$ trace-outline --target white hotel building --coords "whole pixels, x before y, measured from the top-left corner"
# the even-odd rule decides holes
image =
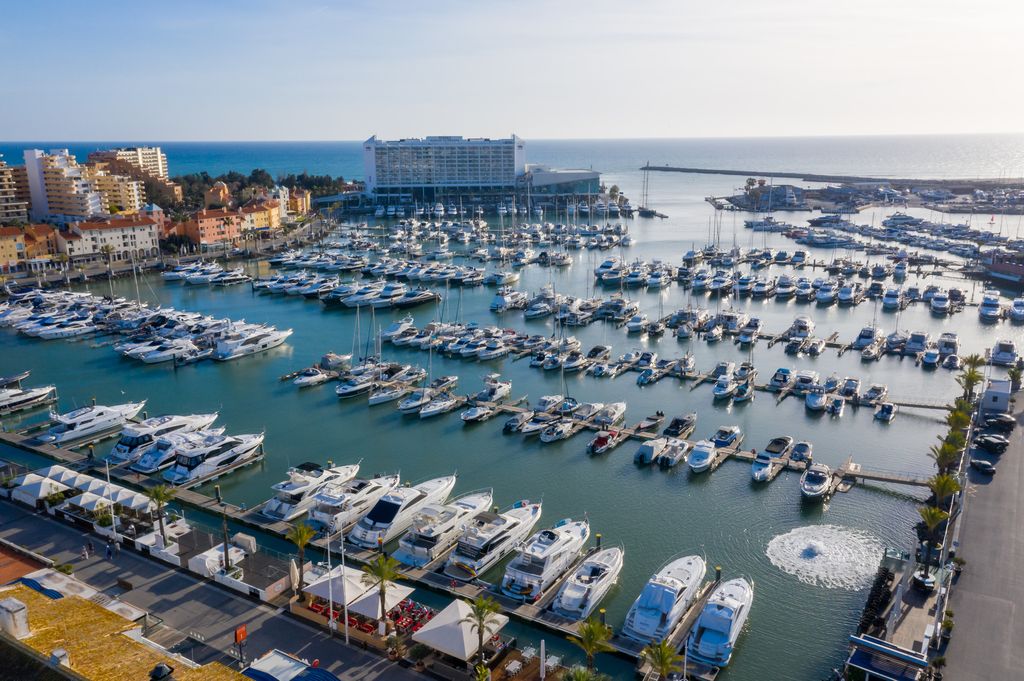
[[[390,141],[378,140],[375,135],[363,143],[364,175],[367,193],[383,199],[392,198],[403,200],[433,200],[444,196],[501,194],[514,192],[517,182],[526,172],[525,141],[515,135],[505,139],[467,138],[456,136],[438,136]]]

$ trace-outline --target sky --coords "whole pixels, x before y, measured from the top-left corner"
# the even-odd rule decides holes
[[[499,137],[515,133],[527,138],[635,138],[1018,132],[1024,130],[1024,93],[1017,76],[1024,11],[1021,0],[814,0],[618,0],[366,1],[246,0],[150,2],[32,0],[4,3],[0,34],[4,47],[4,97],[0,104],[0,140],[340,140],[450,134]]]

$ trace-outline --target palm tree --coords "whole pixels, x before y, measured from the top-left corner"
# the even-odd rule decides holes
[[[956,377],[956,381],[964,391],[963,395],[966,400],[972,399],[975,388],[980,384],[984,377],[977,369],[967,368]]]
[[[379,622],[386,627],[387,623],[387,617],[386,597],[388,586],[399,578],[399,564],[394,558],[382,553],[377,555],[375,559],[366,565],[362,579],[363,584],[372,587],[377,587],[379,592],[381,618]]]
[[[107,260],[108,268],[112,265],[112,257],[115,250],[113,246],[109,244],[101,246],[100,251],[101,253],[106,256]]]
[[[942,438],[939,439],[943,444],[947,444],[959,451],[963,451],[966,446],[966,437],[963,431],[955,431],[951,430]]]
[[[156,510],[160,533],[164,546],[167,544],[164,522],[163,507],[175,498],[176,494],[176,490],[169,486],[160,484],[150,489],[145,492],[146,496],[156,505]]]
[[[960,451],[952,445],[944,442],[942,445],[934,445],[930,448],[929,455],[934,461],[940,473],[942,473],[955,467],[959,460],[960,456]]]
[[[642,659],[652,666],[658,674],[660,678],[667,678],[682,665],[683,659],[668,641],[662,640],[657,643],[652,643],[642,649],[641,653]]]
[[[947,474],[939,474],[929,479],[928,486],[935,498],[935,505],[940,506],[944,500],[961,489],[959,482],[953,477]]]
[[[1018,366],[1011,366],[1007,371],[1007,376],[1010,380],[1014,390],[1018,390],[1024,377],[1024,371]]]
[[[938,527],[948,519],[949,515],[946,511],[932,506],[922,506],[917,509],[921,517],[926,529],[926,533],[924,559],[925,568],[927,568],[930,561],[931,547],[931,541]]]
[[[962,430],[966,428],[970,425],[971,419],[971,414],[955,409],[946,415],[946,422],[951,430]]]
[[[986,360],[982,355],[976,354],[972,354],[963,358],[962,361],[963,366],[968,369],[977,370],[986,364]]]
[[[496,601],[489,597],[479,596],[470,604],[470,612],[460,623],[470,624],[471,630],[476,630],[478,637],[478,645],[479,665],[483,666],[485,662],[484,643],[485,637],[492,635],[499,629],[498,621],[495,616],[499,611],[499,607]]]
[[[611,628],[596,618],[592,616],[578,626],[577,636],[569,636],[568,640],[583,650],[586,654],[588,670],[594,670],[594,659],[596,654],[613,650],[608,642],[612,635]]]
[[[286,538],[296,545],[298,557],[299,575],[299,583],[295,592],[296,594],[300,593],[304,585],[304,555],[305,549],[308,544],[316,535],[316,531],[312,526],[305,522],[300,522],[293,525],[286,534]]]
[[[610,681],[610,677],[596,672],[583,667],[575,666],[569,670],[561,677],[562,681]]]

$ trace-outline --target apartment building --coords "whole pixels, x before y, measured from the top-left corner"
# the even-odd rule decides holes
[[[61,223],[85,220],[102,215],[106,212],[102,196],[88,176],[87,170],[78,164],[76,158],[65,149],[53,149],[49,153],[36,149],[24,150],[25,169],[31,202],[30,218],[35,221],[49,220]]]
[[[28,203],[20,195],[15,169],[7,165],[0,155],[0,224],[7,224],[19,222],[26,222],[28,218]]]
[[[193,217],[182,225],[182,231],[189,240],[198,245],[208,245],[220,243],[233,243],[239,239],[245,227],[247,220],[246,214],[239,210],[225,209],[199,210]]]
[[[130,216],[82,222],[71,225],[68,230],[56,233],[58,250],[72,259],[85,260],[105,260],[109,257],[113,261],[139,260],[159,256],[159,224],[154,220],[140,216]]]
[[[146,202],[146,195],[144,183],[129,176],[113,173],[106,162],[97,162],[86,165],[86,175],[92,181],[94,186],[103,196],[104,207],[111,213],[137,213],[143,208]]]
[[[22,230],[18,227],[0,227],[0,272],[9,273],[21,269],[26,257],[24,236]]]

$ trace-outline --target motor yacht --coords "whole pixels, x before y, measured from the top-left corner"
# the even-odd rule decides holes
[[[832,476],[831,469],[826,465],[822,463],[812,463],[802,474],[800,480],[800,486],[801,494],[804,499],[815,500],[821,499],[828,493]]]
[[[894,287],[886,289],[882,299],[882,308],[889,311],[902,309],[905,303],[905,298],[902,289]]]
[[[556,614],[573,620],[580,621],[587,618],[601,602],[616,582],[624,564],[624,550],[618,546],[599,550],[587,557],[571,574],[560,588],[551,607]]]
[[[342,484],[329,484],[318,492],[315,496],[309,512],[309,520],[322,526],[332,535],[341,532],[362,518],[384,496],[397,488],[400,483],[400,475],[382,475],[369,479],[354,479]]]
[[[784,367],[780,367],[773,375],[769,382],[768,386],[769,390],[778,392],[788,387],[793,382],[793,374],[791,369]]]
[[[938,316],[945,316],[949,314],[951,309],[949,296],[946,292],[938,291],[932,297],[929,306],[931,313]]]
[[[888,394],[888,387],[884,384],[872,384],[867,391],[861,394],[858,398],[858,404],[874,404],[884,400]]]
[[[811,370],[798,370],[794,377],[792,392],[796,395],[800,396],[804,395],[814,386],[820,384],[820,375],[817,371]]]
[[[884,337],[884,333],[878,328],[874,326],[867,326],[862,328],[858,335],[852,343],[852,349],[857,350],[862,350],[877,343]]]
[[[286,479],[272,486],[274,496],[259,510],[262,515],[273,520],[289,522],[303,515],[316,504],[316,495],[329,485],[338,485],[346,483],[355,478],[359,471],[359,464],[336,466],[325,469],[319,463],[307,462],[288,469]]]
[[[290,329],[282,330],[271,327],[259,327],[254,329],[229,334],[219,339],[212,354],[212,358],[219,361],[226,361],[243,357],[280,346],[294,332]]]
[[[462,402],[459,398],[455,397],[448,393],[440,393],[419,410],[419,418],[424,419],[434,417],[451,411],[457,408]]]
[[[648,322],[648,315],[640,313],[642,314],[637,314],[630,318],[626,325],[627,332],[631,334],[640,333],[646,329]]]
[[[815,327],[815,323],[810,317],[803,315],[796,317],[787,334],[790,339],[807,339],[813,334]]]
[[[716,382],[713,388],[713,396],[715,400],[726,399],[733,396],[738,386],[737,382],[730,376],[721,376]]]
[[[992,290],[986,290],[983,294],[978,313],[981,321],[987,323],[991,323],[999,320],[1002,316],[1003,310],[998,291]]]
[[[26,409],[56,400],[56,385],[33,388],[22,388],[13,386],[0,388],[0,414],[7,414]]]
[[[591,535],[588,520],[578,521],[564,519],[555,524],[553,528],[541,530],[524,543],[519,552],[507,566],[501,585],[502,592],[507,596],[529,602],[535,601],[564,574],[576,560]]]
[[[345,399],[368,393],[376,386],[379,380],[379,373],[375,371],[368,371],[368,372],[351,376],[347,379],[341,382],[335,389],[336,395],[341,399]]]
[[[629,610],[621,631],[622,635],[642,643],[657,643],[665,639],[675,628],[692,603],[704,579],[706,572],[706,563],[702,557],[695,555],[673,558],[651,577]]]
[[[51,413],[51,419],[54,423],[46,432],[36,438],[39,442],[52,444],[58,446],[82,440],[92,436],[98,436],[120,428],[139,413],[145,405],[145,401],[137,403],[128,403],[110,406],[94,405],[79,408],[64,414]]]
[[[152,474],[173,464],[179,447],[190,449],[199,447],[208,440],[223,435],[225,428],[211,428],[190,432],[178,432],[163,436],[157,439],[153,446],[143,453],[139,457],[129,468],[133,471],[144,474]]]
[[[566,396],[559,394],[549,395],[540,397],[535,406],[535,410],[538,412],[549,412],[554,410],[562,404]]]
[[[190,433],[208,428],[218,417],[217,413],[178,416],[168,415],[150,418],[137,423],[130,424],[123,429],[120,438],[111,451],[108,458],[113,465],[138,461],[143,454],[155,447],[160,438],[177,433]]]
[[[482,577],[487,571],[520,545],[540,519],[542,512],[542,504],[524,500],[515,503],[509,508],[499,513],[486,511],[477,515],[467,526],[457,541],[456,547],[445,561],[444,574],[451,579],[466,582]]]
[[[909,336],[903,348],[903,355],[917,355],[923,352],[929,343],[931,338],[929,333],[924,331],[914,331]]]
[[[430,504],[443,504],[456,484],[456,475],[451,475],[428,480],[411,487],[402,487],[394,489],[379,499],[370,511],[358,521],[348,535],[348,541],[365,548],[375,549],[395,538],[409,527],[415,515]]]
[[[687,642],[687,650],[690,658],[718,668],[724,667],[729,664],[737,641],[749,614],[753,597],[753,586],[744,579],[739,578],[726,581],[716,586],[691,630]]]
[[[436,503],[425,506],[413,517],[410,530],[401,538],[398,549],[393,557],[402,564],[412,567],[420,567],[430,563],[445,553],[457,540],[468,522],[491,507],[493,496],[491,489],[464,494],[447,504]]]
[[[701,440],[695,444],[689,456],[688,463],[692,472],[697,473],[703,472],[709,469],[715,457],[716,451],[715,443],[705,440]]]
[[[1013,300],[1009,309],[1009,315],[1012,322],[1024,322],[1024,298],[1017,298]]]
[[[387,342],[391,342],[398,336],[410,330],[415,330],[414,323],[414,318],[410,316],[406,316],[394,322],[381,332],[380,336],[383,341]]]
[[[937,348],[941,356],[954,355],[958,355],[960,348],[958,334],[954,332],[943,332],[940,336],[937,342]]]
[[[1009,339],[997,340],[990,352],[990,360],[993,365],[1000,366],[1011,366],[1017,363],[1018,355],[1015,342]]]
[[[853,377],[846,377],[843,382],[838,391],[839,396],[847,400],[856,400],[859,394],[861,385],[861,380]]]
[[[218,435],[205,437],[198,446],[186,440],[176,446],[174,464],[163,473],[164,480],[170,484],[178,486],[190,483],[214,475],[220,470],[239,463],[256,458],[263,442],[265,436],[261,433],[235,436]]]

